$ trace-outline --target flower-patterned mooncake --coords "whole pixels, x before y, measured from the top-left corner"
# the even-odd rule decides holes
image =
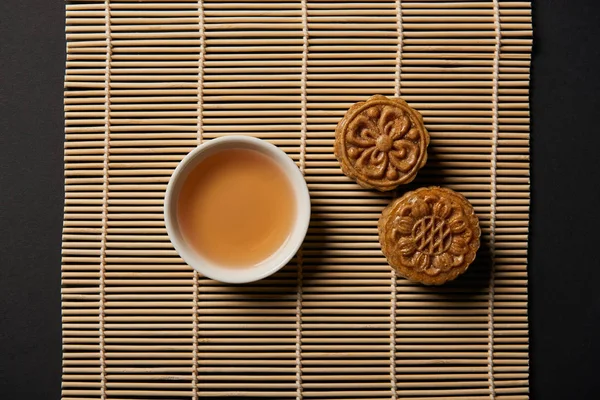
[[[335,155],[344,173],[365,188],[373,188],[383,191],[390,191],[401,185],[412,181],[419,170],[427,162],[427,149],[430,140],[421,115],[401,99],[392,99],[376,94],[365,102],[360,102],[351,106],[337,126],[334,147]]]

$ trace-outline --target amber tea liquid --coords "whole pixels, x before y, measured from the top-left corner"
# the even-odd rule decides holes
[[[185,240],[197,253],[219,265],[231,267],[250,267],[261,262],[277,251],[286,241],[291,233],[296,215],[296,203],[291,183],[276,162],[262,153],[249,149],[227,149],[208,156],[193,169],[185,180],[177,204],[177,219]]]

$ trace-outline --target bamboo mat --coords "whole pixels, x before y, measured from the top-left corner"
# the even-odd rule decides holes
[[[199,397],[241,397],[293,399],[528,399],[527,248],[529,197],[529,74],[532,37],[529,2],[422,0],[360,0],[102,1],[86,0],[66,3],[67,57],[65,92],[66,141],[65,145],[66,195],[63,246],[63,399],[195,399]],[[285,269],[265,281],[239,286],[224,285],[195,274],[174,252],[164,228],[162,208],[165,186],[178,161],[200,142],[231,133],[265,138],[286,151],[304,172],[312,197],[313,217],[303,249]],[[475,206],[483,227],[483,242],[476,263],[457,281],[442,287],[425,287],[394,277],[379,249],[376,226],[378,217],[393,195],[362,189],[342,174],[332,152],[335,125],[351,104],[375,94],[401,96],[422,113],[432,137],[428,164],[413,183],[396,194],[425,185],[443,185],[462,192]]]

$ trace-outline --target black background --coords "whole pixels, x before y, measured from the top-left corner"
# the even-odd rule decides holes
[[[530,252],[531,391],[533,399],[598,399],[600,343],[600,98],[600,0],[539,0],[534,2],[534,49],[532,75],[532,202]],[[63,194],[63,142],[64,138],[62,100],[65,48],[64,33],[64,3],[59,0],[0,0],[0,397],[4,399],[58,399],[60,395],[61,344],[60,333],[60,252]]]

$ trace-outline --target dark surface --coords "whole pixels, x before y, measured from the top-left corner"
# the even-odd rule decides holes
[[[566,0],[539,0],[534,2],[534,47],[532,77],[532,195],[530,249],[530,268],[531,384],[533,399],[599,399],[600,380],[598,362],[600,353],[600,223],[600,1]]]
[[[60,395],[61,346],[60,285],[60,254],[63,196],[62,150],[64,137],[62,103],[62,83],[64,67],[64,7],[62,1],[54,0],[0,0],[0,398],[5,400],[22,399],[58,399]]]
[[[530,255],[531,385],[532,399],[597,399],[600,386],[597,363],[600,353],[600,236],[600,95],[600,0],[540,0],[534,3],[534,26],[535,42],[532,87],[532,217]],[[58,399],[60,390],[60,251],[63,195],[62,156],[63,137],[62,84],[64,65],[64,14],[62,0],[1,0],[0,8],[0,399]]]

